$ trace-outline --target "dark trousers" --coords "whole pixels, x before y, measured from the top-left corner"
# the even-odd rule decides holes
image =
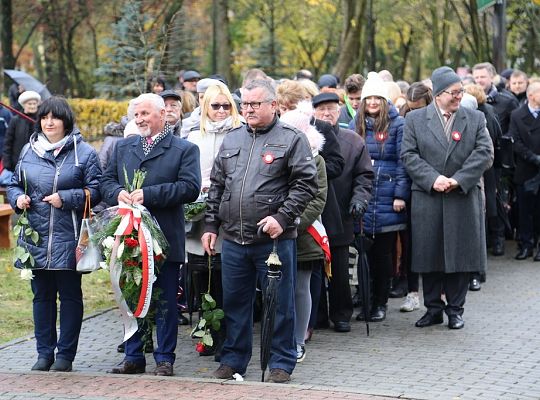
[[[227,329],[226,338],[221,355],[221,363],[229,366],[241,374],[245,373],[252,354],[253,322],[253,307],[255,296],[256,284],[258,280],[262,281],[263,293],[268,281],[267,275],[268,267],[265,262],[273,247],[273,242],[248,245],[240,245],[231,241],[224,240],[222,248],[222,270],[223,304]],[[278,255],[282,263],[281,268],[282,275],[278,283],[276,313],[274,321],[274,328],[268,365],[269,369],[280,368],[292,374],[296,364],[295,319],[295,308],[294,297],[296,274],[296,241],[291,239],[284,239],[278,241]]]
[[[353,313],[353,306],[349,280],[349,246],[330,246],[332,261],[332,276],[328,283],[329,305],[329,317],[332,322],[349,322]]]
[[[519,214],[519,238],[522,248],[533,249],[536,244],[535,233],[540,227],[535,227],[535,221],[537,221],[538,207],[540,203],[540,190],[536,195],[533,193],[525,191],[523,185],[518,185],[516,186]]]
[[[434,272],[422,274],[424,303],[428,313],[432,314],[436,314],[440,313],[444,310],[448,316],[453,315],[462,315],[464,310],[463,308],[469,284],[469,272],[455,273]],[[446,306],[441,297],[443,291],[446,297]]]
[[[370,273],[373,286],[373,307],[380,306],[386,306],[388,300],[390,287],[390,280],[392,275],[394,251],[396,244],[397,236],[397,232],[377,233],[374,238],[373,243],[368,252],[368,259],[370,267]]]
[[[154,305],[155,313],[156,336],[158,345],[154,352],[154,358],[156,363],[163,362],[169,362],[174,365],[175,359],[175,351],[177,343],[178,328],[177,307],[177,292],[180,267],[180,263],[174,262],[165,262],[160,268],[152,290],[159,290],[159,296]],[[131,338],[126,341],[125,348],[125,360],[141,365],[146,365],[146,360],[143,351],[143,337],[145,330],[140,328]]]
[[[34,295],[33,304],[34,327],[37,346],[38,357],[50,360],[54,360],[54,350],[58,349],[56,358],[73,361],[76,355],[83,314],[83,306],[81,284],[81,274],[71,270],[33,270],[34,276],[31,282],[32,291]],[[57,295],[60,301],[60,334],[58,340],[56,327],[57,313]]]

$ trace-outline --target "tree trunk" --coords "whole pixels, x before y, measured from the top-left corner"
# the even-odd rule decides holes
[[[12,0],[0,0],[0,37],[2,58],[2,64],[5,69],[11,69],[15,68],[15,59],[13,51],[13,37],[12,14]]]
[[[228,0],[216,0],[216,16],[215,20],[216,46],[216,68],[214,72],[221,74],[226,78],[228,82],[232,82],[231,58],[229,25],[228,12]]]
[[[364,19],[367,0],[343,0],[342,4],[343,14],[343,29],[340,41],[340,47],[341,51],[332,72],[343,81],[349,72],[352,66],[356,63],[359,58],[360,52],[360,42]]]

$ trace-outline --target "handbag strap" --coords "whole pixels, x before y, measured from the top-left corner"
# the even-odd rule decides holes
[[[88,188],[84,188],[85,198],[85,206],[83,216],[84,219],[89,218],[87,219],[91,220],[91,198],[90,191]]]

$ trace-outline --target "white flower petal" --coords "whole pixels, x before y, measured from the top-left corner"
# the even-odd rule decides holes
[[[21,270],[21,274],[20,276],[22,280],[32,280],[34,276],[31,269],[25,268]]]

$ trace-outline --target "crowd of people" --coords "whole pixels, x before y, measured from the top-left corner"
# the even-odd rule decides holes
[[[125,118],[105,127],[106,136],[99,154],[85,142],[66,99],[54,96],[42,102],[37,92],[24,92],[17,97],[26,118],[2,116],[7,125],[2,155],[4,168],[8,171],[8,200],[17,213],[25,212],[30,226],[39,233],[39,243],[20,235],[19,240],[36,262],[31,285],[38,358],[32,370],[71,371],[82,321],[81,275],[75,271],[75,250],[87,188],[95,211],[122,203],[144,205],[157,220],[171,248],[157,278],[156,347],[150,334],[142,328],[121,346],[125,358],[111,373],[134,374],[146,372],[145,351],[154,352],[156,375],[173,376],[179,324],[187,323],[177,294],[186,292],[186,276],[211,266],[214,271],[211,290],[226,316],[219,332],[213,332],[214,345],[200,355],[213,355],[219,366],[212,375],[221,380],[245,374],[251,356],[257,292],[267,287],[268,255],[276,250],[281,264],[267,382],[288,383],[296,365],[304,360],[314,330],[332,327],[338,333],[350,332],[355,305],[363,308],[355,318],[377,323],[386,319],[388,299],[402,286],[402,313],[420,309],[420,281],[426,313],[415,323],[420,328],[443,323],[446,313],[450,330],[464,328],[464,306],[468,290],[479,290],[486,279],[487,251],[498,257],[505,253],[505,239],[518,240],[517,261],[540,256],[536,250],[540,225],[538,210],[540,179],[540,80],[513,69],[497,73],[490,63],[479,63],[468,71],[439,67],[423,82],[394,81],[389,70],[350,75],[341,86],[337,77],[325,73],[316,83],[308,70],[302,70],[292,79],[274,80],[259,69],[249,70],[240,88],[233,91],[219,74],[204,78],[196,71],[183,71],[176,86],[170,87],[162,77],[155,77],[148,92],[130,101]],[[360,305],[349,278],[350,249],[360,238],[365,244],[370,273],[371,299]],[[183,206],[201,198],[207,199],[204,219],[185,223]],[[125,170],[147,172],[142,188],[128,192]],[[60,311],[60,334],[56,333],[57,297]]]

